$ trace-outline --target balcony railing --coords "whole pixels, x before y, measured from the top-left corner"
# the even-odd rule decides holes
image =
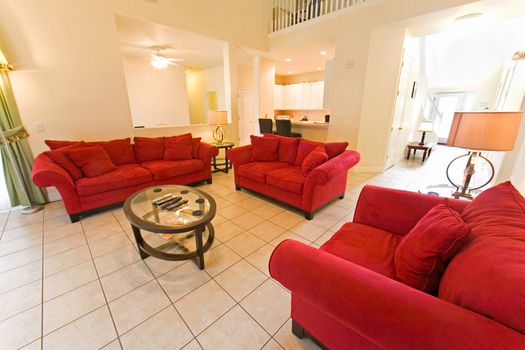
[[[275,32],[313,19],[322,16],[347,8],[366,1],[367,0],[273,0],[270,28],[270,33]]]

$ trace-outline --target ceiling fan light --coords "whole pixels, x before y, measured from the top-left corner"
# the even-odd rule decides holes
[[[151,65],[155,68],[160,70],[165,69],[167,68],[169,63],[167,59],[163,57],[159,56],[155,57],[151,60]]]

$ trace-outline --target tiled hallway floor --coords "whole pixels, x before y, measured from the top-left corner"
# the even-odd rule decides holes
[[[389,187],[417,190],[422,183],[443,172],[443,159],[451,159],[448,150],[438,149],[423,167],[417,159],[405,162],[380,175],[357,173],[350,174],[345,200],[337,200],[316,214],[312,221],[306,221],[301,214],[245,191],[235,191],[232,174],[215,175],[213,184],[198,187],[214,196],[218,206],[218,214],[213,221],[216,231],[216,240],[212,249],[206,253],[206,270],[200,271],[192,261],[170,262],[150,257],[142,261],[137,252],[129,224],[120,208],[87,217],[72,225],[60,201],[48,204],[43,211],[25,217],[14,210],[0,214],[0,349],[186,349],[317,349],[311,341],[298,339],[291,333],[290,308],[290,294],[268,276],[267,262],[272,251],[281,240],[292,238],[317,247],[324,243],[341,225],[351,220],[358,195],[365,183]]]

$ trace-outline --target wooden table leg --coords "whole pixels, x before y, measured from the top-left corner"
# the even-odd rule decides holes
[[[197,259],[198,261],[198,266],[200,270],[204,270],[204,259],[203,244],[202,235],[204,230],[205,229],[202,228],[195,230],[196,248],[198,255]]]
[[[142,250],[141,247],[144,240],[143,239],[140,233],[140,229],[132,225],[132,229],[137,245],[141,259],[144,259],[148,257],[149,255]]]

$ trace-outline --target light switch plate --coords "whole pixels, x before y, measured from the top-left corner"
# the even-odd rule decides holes
[[[41,122],[37,123],[36,124],[36,128],[37,132],[45,132],[45,127],[43,123]]]

